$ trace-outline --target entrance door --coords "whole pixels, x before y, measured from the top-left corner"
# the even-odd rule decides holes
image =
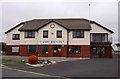
[[[62,45],[54,45],[53,48],[53,56],[56,57],[61,57],[62,47]]]
[[[97,58],[98,56],[97,47],[92,47],[92,51],[90,52],[92,52],[92,56],[93,58]]]
[[[92,47],[92,57],[97,58],[103,56],[104,56],[105,52],[105,47],[101,46],[103,47]]]

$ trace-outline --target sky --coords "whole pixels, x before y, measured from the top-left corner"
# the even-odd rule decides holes
[[[113,41],[116,42],[118,41],[118,0],[107,0],[104,2],[100,0],[95,1],[95,0],[60,0],[25,0],[5,0],[0,2],[0,17],[1,15],[2,19],[0,19],[0,35],[1,33],[0,41],[6,41],[6,35],[3,33],[21,22],[27,21],[33,19],[52,18],[83,18],[95,21],[108,28],[114,31],[113,36]],[[90,7],[89,5],[90,3]]]

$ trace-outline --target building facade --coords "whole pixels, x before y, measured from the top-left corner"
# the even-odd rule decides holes
[[[9,55],[16,55],[25,56],[34,55],[32,54],[42,57],[94,57],[111,58],[112,56],[112,46],[111,48],[112,40],[112,35],[113,31],[110,30],[103,26],[99,24],[94,21],[92,21],[85,19],[76,19],[72,18],[74,19],[36,19],[24,22],[21,23],[17,25],[4,33],[8,34],[7,35],[7,39],[6,54]]]

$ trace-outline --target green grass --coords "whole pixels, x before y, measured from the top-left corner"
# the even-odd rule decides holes
[[[23,64],[27,62],[25,61],[17,60],[7,59],[4,59],[0,60],[0,62],[6,63],[9,62],[19,63],[23,63]]]

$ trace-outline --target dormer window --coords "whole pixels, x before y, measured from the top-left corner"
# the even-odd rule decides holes
[[[20,34],[13,34],[12,37],[13,40],[20,40]]]
[[[35,31],[26,31],[25,34],[25,38],[35,38]]]

